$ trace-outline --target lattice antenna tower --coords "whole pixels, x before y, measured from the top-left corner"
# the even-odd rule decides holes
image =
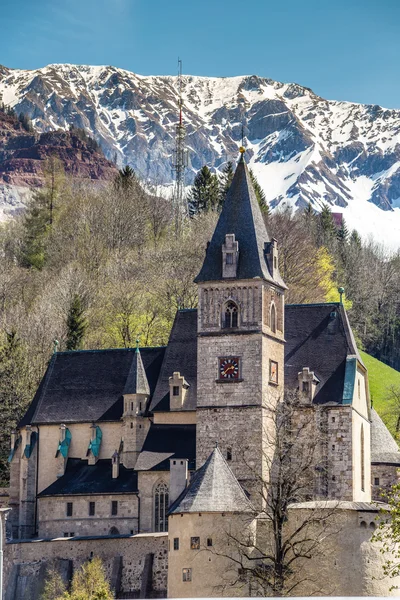
[[[185,172],[188,162],[188,156],[185,146],[186,130],[183,121],[183,109],[182,86],[182,60],[178,58],[178,91],[179,95],[178,99],[179,117],[176,128],[175,147],[172,166],[175,174],[174,207],[176,230],[178,231],[180,225],[181,219],[188,214],[188,209],[184,191],[185,185]]]

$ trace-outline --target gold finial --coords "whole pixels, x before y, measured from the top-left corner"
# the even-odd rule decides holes
[[[242,155],[243,154],[245,153],[245,149],[242,145],[239,149],[239,151]]]

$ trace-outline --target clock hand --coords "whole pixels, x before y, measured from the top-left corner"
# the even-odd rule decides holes
[[[225,369],[223,373],[224,375],[228,374],[229,371],[235,370],[235,366],[233,365],[231,365]]]

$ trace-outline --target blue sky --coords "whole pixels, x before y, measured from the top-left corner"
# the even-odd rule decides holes
[[[255,74],[286,82],[293,81],[312,88],[317,93],[327,98],[379,104],[400,109],[400,79],[398,75],[400,60],[400,0],[205,0],[198,2],[183,0],[0,0],[0,63],[10,67],[31,69],[59,62],[86,64],[109,64],[144,74],[170,74],[176,72],[177,56],[183,58],[183,72],[198,75],[223,76]]]

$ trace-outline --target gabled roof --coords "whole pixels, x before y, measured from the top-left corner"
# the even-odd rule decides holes
[[[400,466],[400,453],[398,445],[376,411],[372,408],[371,413],[371,460],[372,464],[388,464]]]
[[[135,349],[110,349],[67,352],[59,352],[54,354],[44,377],[27,412],[19,424],[19,428],[27,424],[87,422],[98,421],[117,421],[122,417],[123,411],[122,395],[136,363],[137,358]],[[164,346],[159,348],[141,348],[141,359],[151,395],[155,388],[165,350]]]
[[[265,243],[270,241],[264,221],[253,187],[248,169],[242,154],[241,158],[238,164],[211,241],[207,249],[205,259],[200,272],[194,282],[218,281],[222,280],[222,246],[225,242],[225,234],[235,234],[235,240],[239,242],[239,253],[237,275],[237,279],[246,279],[261,278],[271,282],[274,281],[268,267],[265,256]],[[280,278],[276,283],[286,287]]]
[[[135,470],[169,470],[169,458],[186,458],[189,462],[188,466],[192,471],[195,467],[196,447],[196,425],[164,425],[152,423],[135,466]]]
[[[146,374],[143,364],[139,348],[136,348],[133,358],[131,366],[124,389],[123,394],[141,394],[150,395],[150,390],[149,385]]]
[[[340,405],[343,401],[343,396],[347,357],[359,357],[357,348],[343,306],[337,303],[285,305],[285,385],[293,389],[298,387],[298,373],[305,367],[309,367],[321,382],[317,385],[314,403],[319,404],[331,403]]]
[[[150,406],[150,411],[169,411],[169,379],[175,371],[180,372],[185,378],[189,385],[182,410],[192,411],[196,410],[197,398],[197,309],[185,309],[177,312],[163,360],[160,375]]]
[[[138,477],[135,471],[126,469],[122,464],[119,468],[119,477],[112,479],[112,464],[111,460],[102,459],[97,461],[96,465],[88,465],[88,461],[77,459],[68,459],[65,474],[54,482],[39,494],[39,497],[44,496],[58,495],[101,494],[138,493],[137,481]]]
[[[217,512],[255,512],[244,491],[222,455],[218,447],[216,447],[202,467],[195,473],[189,485],[177,500],[171,505],[169,513]]]

